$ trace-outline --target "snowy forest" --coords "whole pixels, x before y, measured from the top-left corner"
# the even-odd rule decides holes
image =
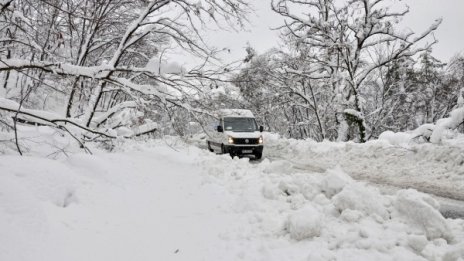
[[[138,260],[315,260],[405,260],[464,261],[464,50],[458,50],[447,60],[440,59],[435,50],[440,40],[438,33],[448,17],[424,17],[427,23],[423,30],[414,30],[404,21],[414,10],[403,0],[0,0],[0,234],[0,261],[49,260]],[[248,30],[256,39],[260,37],[253,24],[261,7],[267,9],[278,25],[266,28],[277,35],[275,45],[265,50],[250,43],[232,48],[216,43],[213,35],[227,32],[237,37]],[[445,0],[442,8],[457,9],[449,1]]]
[[[402,29],[398,22],[408,14],[409,9],[391,10],[381,1],[351,1],[339,6],[330,1],[274,1],[268,7],[286,19],[280,28],[282,46],[259,54],[250,45],[241,63],[223,63],[215,56],[224,51],[208,45],[202,38],[208,27],[239,30],[245,27],[251,6],[242,0],[196,2],[182,1],[48,1],[3,1],[1,11],[1,129],[12,133],[17,122],[52,126],[75,137],[82,144],[89,140],[112,139],[119,136],[133,137],[152,132],[183,135],[190,134],[193,122],[205,127],[212,112],[221,108],[246,108],[256,112],[259,122],[269,130],[291,138],[364,142],[377,137],[383,132],[412,130],[424,124],[432,124],[445,117],[458,106],[464,84],[464,57],[459,53],[449,61],[441,61],[433,57],[432,49],[436,40],[427,39],[439,27],[441,20],[431,21],[429,29],[423,32],[413,32]],[[198,64],[185,68],[163,56],[168,48],[178,48],[185,54],[197,57]]]
[[[206,113],[200,101],[204,99],[205,87],[219,76],[213,68],[205,69],[206,62],[213,57],[216,51],[203,43],[199,30],[208,23],[220,20],[226,21],[225,25],[243,22],[247,5],[241,1],[209,1],[207,6],[181,1],[70,1],[2,1],[2,66],[2,100],[1,104],[3,129],[14,129],[17,122],[49,125],[68,132],[81,143],[101,138],[110,139],[120,136],[131,137],[155,131],[157,123],[173,122],[182,115],[199,112]],[[189,54],[204,58],[204,62],[187,72],[163,60],[163,52],[174,44]],[[84,132],[78,135],[68,127],[74,127]]]

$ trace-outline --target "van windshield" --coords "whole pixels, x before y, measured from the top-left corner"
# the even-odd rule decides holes
[[[254,118],[245,118],[231,117],[228,117],[224,118],[224,129],[228,131],[243,132],[253,132],[258,130],[258,128],[256,122]]]

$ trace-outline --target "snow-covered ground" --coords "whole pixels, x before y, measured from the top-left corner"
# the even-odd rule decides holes
[[[445,141],[441,145],[426,143],[421,144],[410,141],[408,136],[402,141],[398,137],[387,139],[387,138],[371,141],[365,144],[360,144],[349,142],[345,143],[305,141],[279,138],[278,135],[268,134],[266,138],[266,145],[265,156],[274,160],[281,160],[297,169],[312,170],[316,172],[323,172],[327,169],[338,166],[355,179],[402,188],[412,188],[443,197],[464,201],[464,138]]]
[[[197,147],[186,145],[174,139],[145,142],[121,142],[112,154],[93,148],[94,156],[73,152],[66,157],[47,158],[28,152],[33,156],[0,155],[0,260],[274,260],[464,260],[464,219],[445,219],[438,210],[440,205],[431,197],[413,190],[400,190],[392,194],[384,194],[376,187],[354,180],[348,175],[351,170],[339,159],[340,164],[328,165],[316,161],[331,160],[333,147],[340,146],[339,151],[356,149],[355,145],[313,145],[305,149],[305,142],[299,142],[297,147],[277,147],[291,141],[268,137],[268,158],[274,151],[273,146],[287,153],[290,160],[276,159],[250,163],[248,159],[232,159],[226,155],[215,155]],[[324,157],[312,158],[317,154],[311,150],[329,148]],[[309,154],[297,156],[304,148]],[[52,134],[39,127],[41,133]],[[365,164],[369,159],[363,159],[360,164]]]

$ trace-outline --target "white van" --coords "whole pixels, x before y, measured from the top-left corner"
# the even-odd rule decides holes
[[[262,157],[263,147],[263,138],[262,134],[263,130],[263,126],[258,126],[254,116],[251,111],[239,109],[229,109],[218,111],[219,122],[215,128],[215,132],[211,133],[207,139],[207,143],[208,149],[212,152],[224,154],[229,153],[232,157],[235,156],[254,155],[255,159],[260,159]]]

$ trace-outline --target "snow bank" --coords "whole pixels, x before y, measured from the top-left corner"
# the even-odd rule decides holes
[[[314,249],[305,260],[371,260],[375,258],[382,260],[422,260],[426,259],[439,260],[447,253],[455,254],[454,236],[452,230],[458,231],[462,238],[464,227],[444,218],[438,211],[438,203],[431,198],[414,190],[402,190],[395,196],[384,195],[376,188],[354,181],[339,168],[333,169],[323,173],[313,173],[309,174],[297,173],[284,176],[277,174],[281,169],[276,169],[273,173],[268,167],[272,164],[264,160],[259,167],[266,170],[266,175],[259,178],[267,181],[262,190],[263,197],[269,201],[287,204],[288,210],[282,211],[282,207],[272,212],[274,217],[282,216],[281,212],[291,212],[288,216],[284,217],[284,231],[290,239],[299,241],[308,249]],[[311,190],[316,196],[306,196],[307,190]],[[246,182],[250,185],[254,184],[247,177]],[[225,177],[230,173],[224,172]]]
[[[452,139],[443,139],[441,145],[426,143],[419,143],[412,137],[417,137],[417,133],[426,133],[428,128],[424,127],[416,132],[399,134],[385,132],[379,140],[370,141],[364,144],[360,144],[349,142],[316,142],[312,140],[298,140],[281,138],[277,135],[264,133],[265,146],[264,153],[264,158],[270,158],[288,165],[293,171],[302,169],[320,173],[324,172],[328,169],[340,169],[354,179],[365,180],[376,183],[390,185],[402,188],[412,188],[440,196],[464,201],[464,149],[464,135],[458,136]],[[334,192],[329,191],[327,195],[330,197]],[[334,181],[329,184],[336,184]]]
[[[345,186],[341,192],[334,196],[333,203],[337,209],[341,212],[348,210],[355,210],[366,215],[378,215],[384,220],[389,219],[389,213],[386,206],[387,205],[387,201],[380,193],[376,188],[368,187],[360,183],[353,183]]]
[[[428,239],[431,240],[439,238],[444,238],[449,242],[453,241],[454,237],[448,226],[446,221],[438,210],[439,206],[437,202],[429,196],[414,190],[400,190],[398,193],[394,204],[399,213],[404,216],[411,226],[416,227],[425,233]]]
[[[242,187],[256,186],[260,187],[260,195],[265,201],[258,204],[262,208],[268,203],[275,211],[267,210],[266,215],[272,216],[272,222],[259,221],[257,226],[265,226],[266,231],[274,231],[274,235],[280,235],[298,241],[306,250],[324,254],[308,254],[295,260],[368,260],[442,260],[447,252],[451,256],[459,254],[457,243],[463,240],[463,222],[444,218],[440,213],[438,204],[431,198],[414,191],[418,196],[410,197],[409,192],[396,195],[386,195],[369,185],[357,182],[353,178],[371,181],[375,183],[394,185],[398,187],[413,187],[441,195],[464,199],[464,176],[459,173],[464,173],[464,148],[455,140],[444,139],[441,146],[428,143],[419,143],[414,139],[419,134],[425,137],[429,136],[432,126],[422,126],[416,130],[403,136],[369,142],[365,144],[325,142],[320,143],[310,140],[301,140],[285,139],[276,134],[264,133],[266,142],[263,161],[258,164],[252,164],[258,174],[247,168],[247,173],[234,183],[243,179]],[[306,208],[316,210],[323,221],[319,227],[309,219],[301,219]],[[222,171],[223,177],[226,181],[228,176],[237,176],[235,168],[241,168],[234,163]],[[297,226],[301,234],[295,233]]]

